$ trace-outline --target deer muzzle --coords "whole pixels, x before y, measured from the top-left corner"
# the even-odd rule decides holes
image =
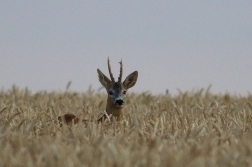
[[[116,100],[115,105],[120,106],[122,106],[124,103],[124,101],[120,99],[118,100]]]

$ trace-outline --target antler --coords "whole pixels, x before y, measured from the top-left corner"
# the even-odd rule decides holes
[[[118,78],[118,82],[121,82],[123,71],[123,69],[122,58],[120,62],[119,61],[120,65],[120,73]]]
[[[113,77],[113,73],[112,75],[111,69],[109,57],[108,58],[108,68],[110,76],[112,82],[116,82],[115,81]]]

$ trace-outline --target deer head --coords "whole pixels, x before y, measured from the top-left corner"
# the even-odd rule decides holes
[[[118,79],[118,81],[116,82],[111,71],[111,68],[109,58],[108,59],[108,69],[110,77],[110,79],[106,76],[98,69],[97,70],[100,83],[101,83],[106,90],[108,95],[107,102],[107,106],[106,111],[108,114],[112,114],[113,116],[117,116],[121,115],[123,111],[122,109],[124,106],[124,102],[123,98],[126,94],[128,89],[134,86],[137,81],[138,76],[138,72],[136,71],[135,71],[127,76],[125,80],[122,83],[123,66],[122,61],[121,59],[120,66],[120,73]]]

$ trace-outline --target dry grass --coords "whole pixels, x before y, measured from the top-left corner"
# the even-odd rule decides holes
[[[90,90],[84,93],[58,92],[41,92],[33,94],[26,90],[21,90],[14,87],[10,90],[0,92],[0,166],[37,167],[61,166],[59,167],[88,166],[101,167],[105,166],[120,167],[148,166],[152,167],[159,166],[197,166],[201,167],[210,166],[252,166],[252,96],[243,97],[227,95],[214,95],[206,91],[201,90],[193,93],[181,93],[175,97],[163,95],[155,96],[148,93],[136,94],[129,94],[126,101],[127,105],[125,116],[122,123],[108,122],[97,124],[93,122],[88,123],[87,126],[80,124],[70,127],[64,126],[60,128],[56,120],[59,115],[71,112],[85,119],[96,119],[105,109],[106,95]]]

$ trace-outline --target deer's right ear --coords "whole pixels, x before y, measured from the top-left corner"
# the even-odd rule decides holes
[[[97,68],[98,76],[99,80],[102,85],[103,85],[107,90],[110,84],[111,84],[111,80],[107,77],[98,69]]]

